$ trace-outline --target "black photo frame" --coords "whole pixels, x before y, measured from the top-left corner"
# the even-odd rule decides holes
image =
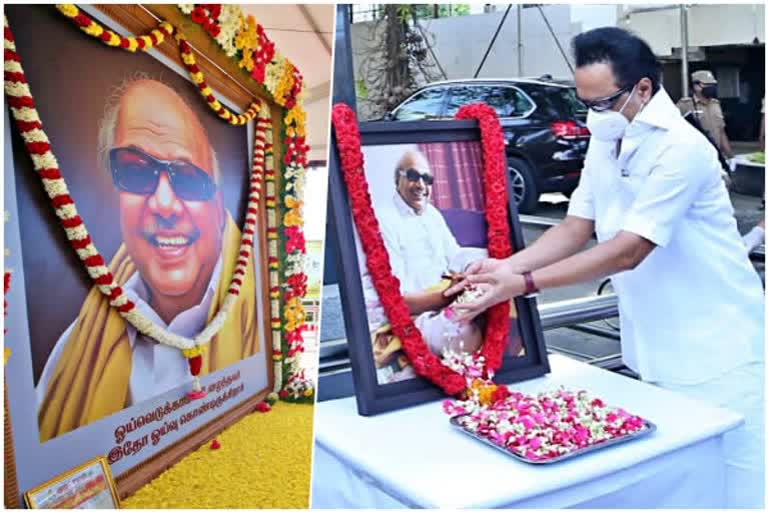
[[[355,229],[339,163],[335,135],[332,135],[330,160],[328,221],[336,228],[328,231],[336,236],[334,240],[326,240],[326,244],[336,244],[338,262],[326,262],[326,266],[336,264],[339,271],[338,281],[343,311],[347,341],[359,414],[366,416],[415,405],[445,397],[443,391],[427,380],[419,377],[405,381],[383,384],[377,381],[358,260],[355,245]],[[438,121],[384,122],[360,122],[360,130],[363,148],[376,145],[466,141],[479,141],[481,137],[477,121]],[[526,355],[518,357],[506,357],[496,374],[495,382],[508,383],[525,380],[546,374],[550,370],[535,299],[519,297],[515,299],[518,316],[519,329]],[[508,203],[508,220],[510,227],[512,247],[515,252],[524,249],[524,241],[516,205],[510,195]],[[510,190],[510,180],[507,174],[507,189]]]

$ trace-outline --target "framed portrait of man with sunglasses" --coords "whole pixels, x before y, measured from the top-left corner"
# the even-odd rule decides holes
[[[484,316],[463,324],[456,322],[451,313],[454,298],[443,293],[462,278],[462,273],[472,264],[488,257],[488,242],[483,185],[483,155],[479,131],[473,121],[417,121],[413,122],[360,122],[365,176],[379,230],[393,275],[398,279],[402,296],[411,316],[429,351],[440,357],[446,352],[472,354],[483,346],[486,320]],[[331,178],[331,207],[337,240],[330,235],[325,244],[337,243],[338,262],[326,260],[325,266],[334,265],[345,270],[339,280],[339,289],[344,305],[347,342],[355,379],[355,392],[360,414],[370,415],[441,397],[440,391],[416,373],[404,351],[402,341],[394,332],[375,284],[351,213],[340,200],[346,192],[339,190],[334,194],[334,182]],[[510,309],[510,329],[499,380],[509,382],[547,373],[548,365],[535,304],[532,298],[519,298]],[[522,230],[512,200],[508,207],[513,249],[523,248]],[[352,237],[341,237],[339,233],[351,233]]]
[[[89,235],[119,287],[145,317],[174,334],[192,338],[211,322],[224,303],[240,252],[241,232],[247,209],[254,126],[231,126],[212,112],[178,60],[178,48],[172,45],[167,53],[117,51],[88,36],[50,6],[13,5],[6,10],[27,79],[62,174]],[[51,471],[62,472],[74,456],[71,445],[86,447],[77,457],[109,453],[113,472],[119,474],[187,437],[201,426],[224,415],[272,387],[271,336],[268,290],[265,211],[260,211],[253,247],[234,307],[202,355],[201,381],[203,389],[224,378],[243,388],[217,412],[210,411],[137,453],[123,450],[122,443],[132,443],[173,419],[165,406],[177,402],[174,415],[200,408],[202,401],[180,401],[193,384],[188,360],[178,349],[141,334],[110,305],[110,299],[95,286],[66,238],[19,136],[6,117],[5,198],[11,220],[20,227],[20,238],[6,237],[6,246],[14,262],[15,307],[12,348],[17,362],[6,369],[13,388],[9,398],[15,431],[25,436],[16,446],[18,460],[42,460],[53,460]],[[151,13],[111,5],[103,10],[86,6],[87,14],[120,33],[144,33],[157,25]],[[209,72],[207,76],[221,103],[239,113],[261,92]],[[57,48],[58,64],[52,66],[51,48]],[[207,395],[214,400],[220,396],[218,388]],[[20,488],[28,475],[20,468]]]

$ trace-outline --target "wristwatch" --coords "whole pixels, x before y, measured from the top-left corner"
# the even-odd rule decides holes
[[[522,275],[524,279],[525,283],[524,297],[528,298],[532,298],[537,296],[539,292],[538,288],[536,286],[530,271],[525,271]]]

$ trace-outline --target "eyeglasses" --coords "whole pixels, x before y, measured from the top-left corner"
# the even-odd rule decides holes
[[[114,184],[119,189],[130,193],[146,195],[153,194],[158,185],[161,173],[165,172],[176,196],[182,200],[197,201],[205,201],[211,199],[216,190],[216,185],[210,175],[195,165],[184,161],[165,161],[157,159],[135,148],[112,148],[109,153],[110,165]]]
[[[622,88],[609,96],[593,100],[587,100],[581,99],[582,102],[590,109],[596,112],[602,112],[611,108],[618,97],[632,89],[633,85],[630,85]]]
[[[418,170],[411,168],[404,170],[399,170],[399,176],[405,176],[410,182],[418,182],[421,178],[427,186],[431,186],[434,182],[434,178],[431,174],[427,173],[420,174]]]

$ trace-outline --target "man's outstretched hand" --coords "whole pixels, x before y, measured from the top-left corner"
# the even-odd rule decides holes
[[[489,308],[501,302],[510,300],[524,292],[526,283],[510,260],[486,259],[469,264],[465,272],[465,278],[444,291],[444,296],[453,296],[468,290],[468,294],[477,296],[467,301],[454,301],[452,308],[457,315],[456,319],[460,322],[469,322]],[[477,294],[471,294],[472,289]]]

